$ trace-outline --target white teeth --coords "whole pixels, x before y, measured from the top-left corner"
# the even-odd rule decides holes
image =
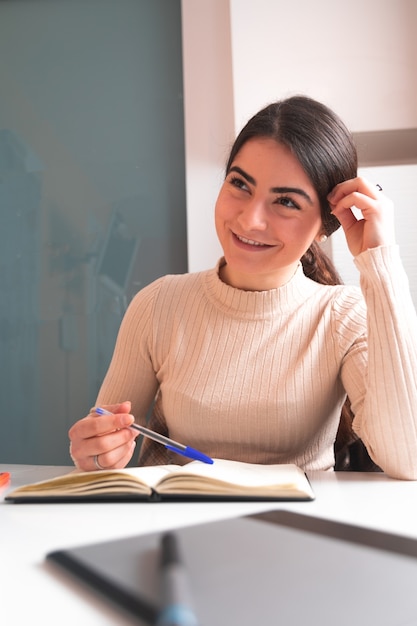
[[[265,244],[257,242],[253,240],[247,239],[243,237],[237,235],[237,238],[244,243],[255,246],[264,246]]]

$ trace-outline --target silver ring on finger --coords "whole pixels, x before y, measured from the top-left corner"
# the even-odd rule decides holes
[[[99,463],[98,458],[99,455],[94,455],[94,463],[97,469],[100,470],[104,470],[107,468],[105,468]]]

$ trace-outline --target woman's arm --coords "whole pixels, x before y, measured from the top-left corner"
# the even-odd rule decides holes
[[[96,401],[96,406],[101,406],[116,414],[111,416],[95,414],[94,409],[84,418],[76,422],[69,431],[71,455],[76,466],[86,471],[97,469],[97,456],[101,467],[111,469],[125,467],[134,453],[136,433],[127,427],[134,421],[144,424],[147,412],[154,398],[158,385],[149,349],[152,330],[152,321],[153,301],[156,285],[152,284],[138,293],[128,308],[121,325],[112,359]]]
[[[417,317],[410,293],[407,278],[396,246],[372,249],[356,258],[355,262],[361,274],[361,285],[367,307],[368,347],[365,392],[362,408],[355,417],[354,428],[365,444],[376,463],[390,475],[398,478],[417,479]]]
[[[338,185],[329,198],[335,215],[341,222],[348,244],[360,273],[361,287],[367,307],[367,356],[362,352],[347,358],[345,378],[350,378],[350,394],[355,415],[354,429],[364,442],[372,458],[385,472],[394,477],[408,479],[417,479],[417,318],[408,283],[394,240],[393,208],[391,201],[366,180],[359,178]],[[355,217],[352,206],[359,208],[362,213],[362,220]],[[366,373],[362,383],[363,369]]]

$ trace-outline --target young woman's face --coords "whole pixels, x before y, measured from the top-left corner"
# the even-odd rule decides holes
[[[318,196],[309,178],[296,158],[287,147],[269,138],[256,138],[245,143],[233,162],[221,189],[216,203],[215,218],[217,234],[224,252],[226,263],[221,272],[222,279],[229,285],[243,289],[261,291],[275,288],[286,283],[293,275],[300,259],[312,243],[323,232]]]

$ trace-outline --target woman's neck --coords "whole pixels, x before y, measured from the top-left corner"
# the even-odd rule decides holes
[[[299,262],[283,268],[280,272],[276,272],[272,274],[252,274],[242,273],[232,270],[225,261],[219,268],[219,274],[221,281],[232,287],[246,291],[269,291],[283,286],[289,282],[295,274],[299,265]]]

